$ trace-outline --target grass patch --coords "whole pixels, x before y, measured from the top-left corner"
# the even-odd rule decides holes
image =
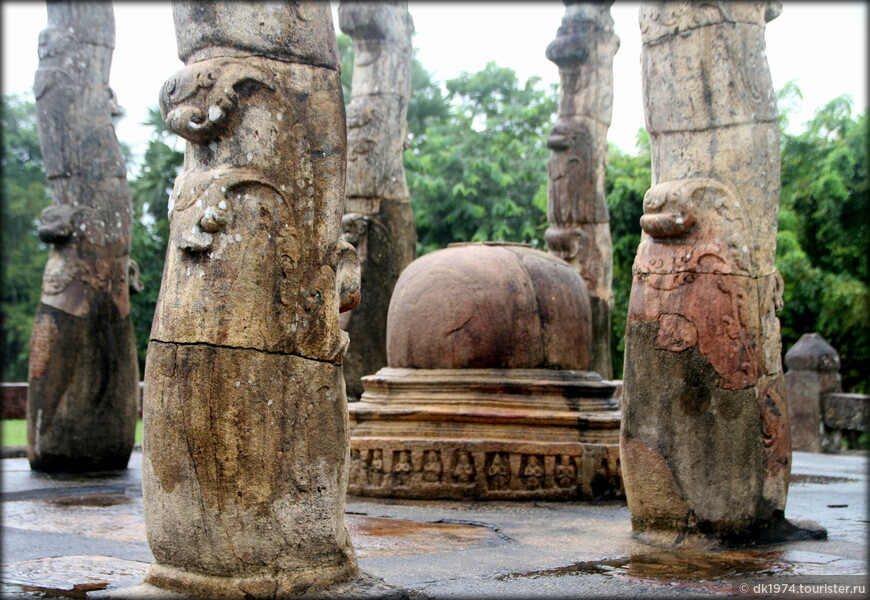
[[[26,427],[26,420],[20,419],[14,420],[4,420],[0,421],[0,427],[1,425],[0,434],[2,434],[2,444],[4,447],[11,446],[24,446],[27,444]]]
[[[4,420],[0,421],[0,436],[2,436],[2,447],[17,446],[25,446],[27,443],[26,424],[26,420],[22,419],[18,420]],[[141,444],[142,440],[142,420],[138,418],[136,427],[135,442]]]

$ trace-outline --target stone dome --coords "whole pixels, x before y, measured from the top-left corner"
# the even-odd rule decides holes
[[[589,368],[591,353],[591,309],[586,285],[577,272],[563,260],[524,245],[485,242],[454,245],[421,257],[410,264],[398,279],[390,303],[387,327],[387,352],[389,367],[425,369],[461,369],[480,368],[585,370]]]

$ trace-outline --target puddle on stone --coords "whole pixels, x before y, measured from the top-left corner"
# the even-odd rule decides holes
[[[48,497],[35,500],[17,500],[3,503],[3,525],[27,530],[46,531],[100,538],[123,542],[145,542],[142,498],[113,493],[105,494],[88,494]]]
[[[346,520],[358,558],[365,558],[411,554],[422,554],[504,543],[503,539],[490,528],[480,525],[457,523],[435,523],[351,514],[346,514]]]
[[[18,598],[87,598],[89,592],[127,587],[140,582],[144,577],[148,564],[140,562],[100,556],[69,556],[13,562],[2,565],[2,584],[0,588],[3,597]]]
[[[797,575],[854,575],[862,573],[867,569],[862,562],[849,560],[836,556],[808,552],[780,551],[736,550],[713,553],[658,551],[615,558],[577,563],[553,569],[503,575],[499,579],[603,575],[619,578],[713,593],[731,593],[733,581]]]
[[[3,525],[29,530],[47,531],[100,538],[123,542],[146,542],[143,514],[143,501],[141,496],[130,496],[120,493],[82,494],[62,495],[3,502]],[[482,525],[463,523],[437,523],[347,514],[347,522],[354,546],[360,558],[430,553],[505,543],[504,537],[492,529]]]
[[[825,484],[844,483],[857,482],[858,480],[845,477],[826,476],[820,475],[796,474],[791,474],[789,480],[790,483],[795,484]]]
[[[80,495],[60,496],[52,498],[45,498],[43,501],[60,506],[78,506],[99,507],[114,506],[122,504],[126,504],[130,502],[130,498],[123,494],[88,494],[86,495]]]

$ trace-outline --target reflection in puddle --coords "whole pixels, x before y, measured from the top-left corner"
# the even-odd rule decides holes
[[[83,495],[62,496],[44,499],[45,502],[60,506],[90,506],[99,507],[112,506],[130,503],[130,498],[123,494],[89,494]]]
[[[796,474],[792,473],[788,481],[793,484],[826,484],[843,483],[858,482],[858,480],[844,477],[839,477],[818,475]]]
[[[641,580],[650,583],[714,593],[730,593],[734,580],[759,579],[788,575],[853,574],[863,573],[865,568],[859,561],[851,561],[835,556],[809,552],[744,550],[709,553],[682,551],[656,551],[611,559],[582,562],[553,569],[503,575],[499,579],[602,575],[618,578]]]
[[[488,527],[477,524],[415,521],[382,517],[348,514],[346,520],[358,559],[379,556],[396,556],[406,554],[420,554],[498,544],[504,541],[500,535]]]
[[[27,599],[32,598],[89,598],[89,593],[104,590],[114,590],[137,584],[144,578],[148,563],[98,556],[79,555],[77,556],[57,557],[7,563],[3,565],[3,582],[0,586],[0,597]]]

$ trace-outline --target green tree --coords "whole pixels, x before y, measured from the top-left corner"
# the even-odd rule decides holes
[[[412,95],[409,103],[407,117],[410,140],[415,141],[422,137],[430,124],[439,122],[448,118],[450,114],[450,106],[439,84],[429,71],[425,69],[417,57],[417,50],[415,47],[412,62],[412,70],[411,74],[412,86]]]
[[[853,118],[851,98],[841,95],[819,109],[800,135],[786,134],[787,117],[781,121],[782,183],[777,254],[777,267],[784,277],[784,308],[780,315],[784,349],[790,348],[803,333],[819,332],[841,355],[844,388],[854,391],[870,391],[870,377],[866,368],[870,358],[870,273],[868,266],[870,251],[870,202],[868,188],[867,111]],[[780,93],[780,102],[788,104],[800,98],[800,90],[790,82]]]
[[[546,163],[549,153],[546,143],[557,106],[554,87],[547,92],[536,87],[540,78],[531,78],[521,86],[514,71],[491,62],[479,73],[465,73],[447,82],[446,100],[452,104],[446,117],[429,119],[423,133],[411,139],[409,151],[405,155],[405,165],[418,231],[418,253],[425,253],[458,241],[499,240],[528,242],[537,247],[543,247],[543,233],[546,228]]]
[[[639,221],[643,213],[643,197],[651,185],[651,162],[649,133],[644,129],[639,129],[637,135],[637,155],[633,156],[622,151],[614,145],[610,145],[605,181],[605,191],[608,204],[613,251],[613,298],[611,351],[614,378],[622,378],[624,354],[624,339],[629,298],[632,281],[632,267],[639,243],[641,231]]]
[[[352,76],[354,61],[354,53],[351,39],[347,34],[339,33],[336,37],[339,55],[341,70],[340,79],[342,84],[343,98],[345,107],[350,103],[351,97]]]
[[[139,175],[130,184],[133,205],[134,221],[131,256],[140,266],[140,278],[143,284],[142,292],[131,296],[131,307],[140,363],[140,372],[144,372],[144,365],[151,326],[162,279],[162,275],[169,234],[168,203],[175,179],[183,164],[183,152],[175,149],[167,143],[176,137],[167,129],[158,109],[153,107],[148,110],[148,116],[143,124],[151,126],[154,130],[143,158],[143,163]]]
[[[49,248],[37,238],[38,217],[41,211],[50,204],[49,192],[43,172],[42,158],[37,131],[35,103],[31,100],[17,95],[2,95],[2,237],[0,244],[2,251],[2,320],[3,342],[0,349],[0,378],[4,381],[27,381],[28,371],[29,341],[41,292],[41,280]]]

